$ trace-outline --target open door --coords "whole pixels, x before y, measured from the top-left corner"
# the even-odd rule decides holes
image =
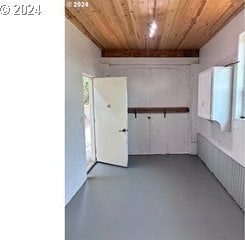
[[[127,98],[127,77],[108,77],[104,78],[93,78],[94,94],[94,104],[95,126],[96,148],[96,153],[97,161],[100,162],[126,167],[128,166],[128,137]]]

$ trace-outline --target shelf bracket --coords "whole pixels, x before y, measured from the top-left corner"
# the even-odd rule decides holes
[[[135,113],[135,118],[137,118],[137,109],[135,107],[134,115]]]
[[[164,118],[166,118],[166,108],[164,108]]]

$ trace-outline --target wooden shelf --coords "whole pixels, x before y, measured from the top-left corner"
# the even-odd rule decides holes
[[[187,113],[189,112],[189,108],[187,107],[130,107],[132,108],[128,108],[128,113],[132,113],[136,115],[134,116],[137,117],[137,114],[140,113],[163,113],[165,118],[166,116],[166,114],[169,113]]]

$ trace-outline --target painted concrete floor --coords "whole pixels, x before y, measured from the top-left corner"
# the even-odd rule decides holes
[[[154,156],[130,156],[128,169],[101,164],[97,164],[90,174],[85,184],[66,207],[66,240],[190,240],[244,240],[243,213],[228,194],[201,161],[198,157],[186,155],[156,155]]]

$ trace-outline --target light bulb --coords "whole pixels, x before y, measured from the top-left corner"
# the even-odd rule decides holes
[[[154,22],[152,22],[151,27],[152,29],[156,30],[157,26],[158,25]]]
[[[155,29],[151,28],[150,29],[150,34],[154,35],[153,34],[155,33]]]

